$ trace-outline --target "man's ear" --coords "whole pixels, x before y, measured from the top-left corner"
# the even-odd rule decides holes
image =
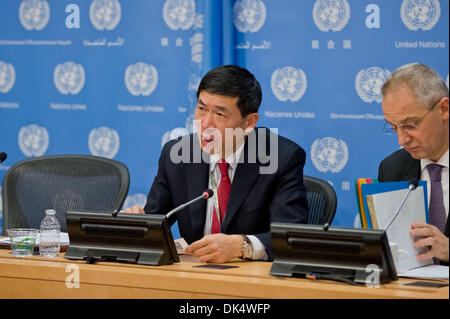
[[[246,125],[245,132],[248,134],[254,129],[259,119],[259,114],[257,113],[251,113],[247,115],[245,119],[246,123]]]
[[[449,120],[449,99],[448,97],[445,97],[440,101],[439,105],[439,109],[441,117],[444,120]]]

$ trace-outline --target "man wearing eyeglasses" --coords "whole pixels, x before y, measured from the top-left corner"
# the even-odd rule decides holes
[[[449,202],[449,93],[447,85],[436,72],[427,66],[416,63],[401,66],[391,74],[382,87],[383,96],[382,107],[386,121],[385,132],[397,134],[399,144],[403,147],[386,158],[380,163],[378,178],[379,182],[408,181],[414,178],[427,181],[429,201],[429,224],[417,222],[411,225],[410,236],[415,238],[414,247],[431,247],[428,251],[416,257],[420,262],[434,257],[436,262],[448,264],[449,258],[449,226],[448,222]]]

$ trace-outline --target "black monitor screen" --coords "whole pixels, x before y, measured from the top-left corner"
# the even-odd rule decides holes
[[[70,245],[64,257],[70,259],[86,260],[87,262],[104,261],[112,261],[143,264],[148,265],[164,265],[179,262],[179,258],[167,219],[165,215],[148,214],[144,215],[126,214],[114,214],[110,212],[99,212],[67,211],[67,228],[69,235]]]
[[[357,283],[365,283],[371,272],[378,271],[380,283],[398,280],[385,231],[381,230],[372,230],[330,227],[326,231],[323,226],[282,223],[273,222],[271,226],[271,236],[274,261],[270,274],[277,276],[304,276],[316,274],[323,278],[336,279],[342,278]]]

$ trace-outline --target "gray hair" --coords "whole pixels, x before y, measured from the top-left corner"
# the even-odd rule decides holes
[[[390,92],[401,86],[405,85],[410,88],[415,96],[416,100],[420,102],[425,108],[431,108],[440,98],[449,96],[449,90],[446,84],[438,73],[429,67],[419,63],[411,63],[400,67],[390,74],[390,75],[383,85],[381,90],[383,97]]]

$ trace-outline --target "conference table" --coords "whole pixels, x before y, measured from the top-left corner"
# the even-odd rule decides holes
[[[37,299],[44,298],[76,298],[106,298],[187,299],[223,299],[247,298],[256,299],[341,299],[345,298],[360,299],[389,299],[400,298],[449,299],[448,281],[446,286],[439,288],[407,285],[410,283],[424,280],[405,278],[371,288],[361,285],[353,286],[346,283],[302,278],[277,277],[269,275],[272,262],[233,260],[225,264],[218,265],[199,262],[195,257],[181,254],[179,263],[161,266],[149,266],[111,262],[99,262],[94,264],[64,259],[64,252],[55,258],[44,258],[37,256],[14,258],[9,249],[0,249],[0,298],[16,299],[27,298]]]

